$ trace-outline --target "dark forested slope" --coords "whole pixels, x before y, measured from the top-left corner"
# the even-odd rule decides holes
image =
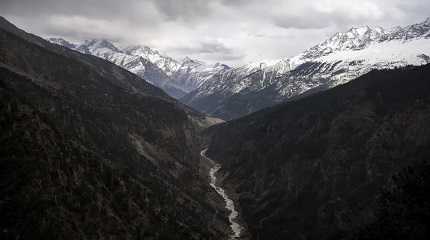
[[[20,30],[0,17],[0,239],[218,239],[224,236],[223,230],[228,228],[223,215],[214,216],[216,208],[208,204],[206,194],[209,189],[198,176],[199,148],[197,124],[202,117],[174,101],[162,91],[127,71],[101,59],[66,49]]]
[[[430,215],[428,194],[422,195],[430,186],[425,174],[430,154],[430,65],[383,71],[373,71],[345,85],[301,99],[258,112],[243,118],[212,127],[208,132],[211,137],[208,156],[222,163],[227,184],[237,192],[242,215],[255,239],[324,239],[345,237],[375,239],[381,239],[391,233],[391,238],[414,239],[425,239],[428,235],[428,219]],[[419,172],[416,176],[409,172]],[[418,189],[408,191],[404,189]]]

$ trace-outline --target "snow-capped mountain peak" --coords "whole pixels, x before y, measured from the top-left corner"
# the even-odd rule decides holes
[[[62,38],[49,38],[48,40],[53,43],[66,47],[72,49],[76,48],[76,44],[70,42]]]
[[[196,89],[202,85],[208,80],[213,78],[216,75],[226,71],[231,68],[225,64],[217,63],[212,65],[198,60],[187,57],[181,60],[181,64],[177,71],[176,71],[172,77],[178,86],[182,86],[180,88],[186,92],[190,92]]]
[[[367,26],[361,27],[354,27],[345,32],[340,32],[335,34],[330,38],[306,51],[302,54],[302,58],[309,59],[313,59],[329,55],[336,52],[350,50],[361,50],[372,44],[395,40],[399,40],[406,41],[411,39],[415,39],[423,37],[428,39],[430,36],[430,17],[423,22],[403,27],[396,27],[386,30],[381,27],[371,27]]]
[[[209,79],[195,91],[187,95],[183,98],[186,103],[199,110],[226,119],[231,119],[297,96],[309,90],[316,91],[330,88],[354,79],[374,69],[383,69],[430,63],[430,18],[423,22],[403,27],[398,27],[388,30],[378,27],[367,26],[351,28],[344,32],[339,32],[317,45],[292,58],[267,61],[258,61],[228,70],[220,75],[215,75],[215,79]]]
[[[104,49],[116,52],[122,52],[121,50],[116,47],[113,43],[105,39],[94,39],[90,40],[86,40],[80,47],[85,48],[91,51],[100,50],[100,49]]]
[[[215,68],[219,68],[230,69],[230,67],[228,65],[217,62],[218,63],[216,63],[212,66]]]
[[[429,38],[430,36],[430,18],[427,18],[426,20],[420,23],[414,24],[404,27],[396,27],[387,32],[387,36],[385,36],[383,40],[401,40],[406,41],[410,39],[423,38]]]
[[[175,72],[177,71],[180,66],[180,63],[174,59],[168,56],[164,55],[157,50],[149,47],[148,46],[138,45],[133,45],[135,46],[130,46],[123,49],[126,53],[131,55],[143,57],[156,65],[161,69],[169,76],[170,76]]]
[[[183,64],[181,65],[193,66],[197,66],[206,65],[206,63],[205,62],[190,58],[191,57],[186,56],[186,57],[182,59],[181,63]]]
[[[161,55],[159,51],[151,48],[147,46],[141,45],[133,45],[124,48],[124,51],[130,54],[135,53],[133,54],[146,55]]]
[[[362,49],[366,47],[371,43],[379,40],[386,34],[384,29],[380,27],[373,27],[366,26],[362,27],[354,27],[345,32],[340,32],[335,34],[330,38],[323,42],[311,48],[304,53],[304,58],[314,58],[324,56],[332,53],[337,51],[350,50],[358,50]]]
[[[125,68],[130,71],[142,77],[146,80],[155,85],[160,87],[172,96],[179,98],[185,94],[195,89],[208,79],[219,72],[230,68],[226,65],[221,64],[209,65],[200,61],[186,57],[183,61],[178,61],[168,56],[163,54],[159,51],[150,47],[142,45],[135,45],[122,48],[118,48],[111,41],[104,39],[97,39],[87,40],[80,44],[75,45],[63,39],[57,38],[50,38],[51,42],[85,53],[100,57]]]
[[[257,61],[255,62],[251,62],[241,67],[237,68],[238,69],[243,69],[239,71],[243,71],[248,74],[256,71],[269,72],[275,73],[275,75],[279,75],[291,70],[291,63],[290,59],[285,58],[287,59],[263,60]]]

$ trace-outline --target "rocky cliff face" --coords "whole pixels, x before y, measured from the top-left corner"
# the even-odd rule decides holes
[[[318,91],[331,88],[347,82],[369,72],[374,69],[389,69],[411,65],[421,65],[429,63],[430,49],[429,33],[430,29],[430,20],[408,26],[391,29],[385,29],[378,27],[368,27],[352,28],[345,32],[337,33],[330,38],[294,57],[290,58],[271,61],[257,62],[231,69],[222,73],[214,75],[213,79],[207,81],[197,89],[183,97],[181,101],[199,110],[227,120],[237,118],[264,108],[290,99],[309,91]]]
[[[424,174],[429,165],[430,150],[430,98],[428,94],[430,87],[430,65],[393,70],[373,71],[347,84],[294,101],[258,112],[243,118],[215,126],[208,131],[211,141],[207,155],[222,164],[226,183],[238,196],[241,213],[254,239],[337,239],[341,238],[364,239],[379,239],[383,236],[391,236],[395,239],[426,239],[428,226],[426,219],[430,216],[428,205],[428,194],[423,194],[430,184]]]
[[[208,202],[207,195],[209,187],[199,176],[199,144],[197,133],[204,117],[176,102],[161,90],[135,75],[107,61],[53,44],[18,29],[4,19],[0,18],[0,220],[0,238],[5,239],[216,239],[226,236],[224,232],[228,227],[225,216],[213,215],[219,210]]]

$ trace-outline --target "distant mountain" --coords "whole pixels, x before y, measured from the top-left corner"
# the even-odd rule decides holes
[[[159,51],[146,46],[137,45],[120,48],[116,47],[113,43],[105,39],[99,39],[87,40],[80,44],[74,44],[60,38],[49,38],[48,40],[55,43],[83,53],[90,54],[108,60],[144,78],[156,86],[161,88],[174,98],[179,98],[200,86],[204,82],[218,72],[228,69],[229,67],[221,64],[209,65],[203,62],[186,58],[182,61],[178,61],[168,56],[161,54]]]
[[[49,41],[86,54],[90,54],[107,60],[120,66],[144,78],[154,85],[163,89],[170,95],[177,98],[184,95],[185,92],[171,84],[171,80],[167,74],[156,64],[149,60],[147,55],[136,55],[130,54],[132,50],[124,51],[118,48],[110,41],[103,39],[86,40],[81,44],[73,44],[61,38],[50,38]],[[136,48],[133,52],[139,53]],[[154,55],[150,57],[154,60]]]
[[[362,75],[374,69],[390,69],[410,65],[422,65],[430,62],[430,18],[424,22],[404,27],[398,27],[388,30],[378,27],[370,27],[352,28],[348,31],[343,33],[337,33],[325,41],[290,59],[251,63],[243,66],[231,69],[220,74],[216,74],[197,89],[183,97],[181,101],[199,110],[224,119],[233,119],[295,97],[308,91],[314,92],[330,88],[345,83]]]
[[[206,81],[211,80],[213,76],[220,74],[230,69],[230,67],[221,63],[217,63],[213,65],[209,65],[203,62],[196,60],[191,59],[187,57],[187,58],[183,59],[180,65],[176,71],[172,74],[172,78],[176,85],[177,86],[181,86],[185,92],[190,92],[198,88],[203,85]]]
[[[209,148],[206,155],[222,164],[221,173],[224,186],[229,186],[230,192],[234,192],[244,221],[254,239],[266,240],[291,239],[332,239],[428,239],[430,210],[429,206],[430,192],[430,124],[430,64],[423,66],[402,68],[390,70],[374,70],[348,83],[308,97],[285,103],[213,127],[208,130]]]
[[[49,38],[49,41],[56,44],[61,45],[68,48],[73,49],[75,49],[77,46],[76,45],[61,38]]]
[[[136,75],[106,60],[62,47],[20,30],[0,16],[0,215],[0,239],[220,239],[227,237],[228,219],[223,213],[222,199],[213,198],[206,177],[200,175],[200,143],[198,135],[207,119],[174,99]],[[98,55],[127,64],[133,63],[136,58],[141,64],[141,59],[123,53],[107,41],[91,41],[79,46],[80,51]]]
[[[176,72],[180,65],[180,63],[172,58],[161,54],[159,51],[153,49],[146,46],[137,45],[135,46],[129,46],[123,49],[124,52],[130,55],[143,57],[143,58],[148,60],[152,63],[156,65],[165,72],[168,76],[172,76],[173,73]]]

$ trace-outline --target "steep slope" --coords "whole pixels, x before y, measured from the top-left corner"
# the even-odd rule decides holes
[[[360,28],[352,28],[348,31],[343,33],[337,33],[327,40],[292,58],[265,62],[257,62],[229,70],[223,74],[217,75],[194,91],[183,97],[181,101],[199,110],[227,120],[236,118],[263,108],[295,97],[309,90],[316,91],[327,89],[347,82],[369,72],[373,69],[390,69],[410,65],[422,65],[430,62],[430,18],[424,22],[404,27],[399,27],[389,30],[385,30],[379,27],[373,28],[367,26]]]
[[[218,63],[211,65],[207,64],[203,62],[191,59],[187,57],[182,62],[178,69],[173,73],[172,78],[175,83],[175,85],[181,87],[184,91],[188,93],[198,88],[202,85],[208,80],[213,78],[213,76],[217,75],[230,69],[230,67],[226,65]]]
[[[430,233],[427,219],[430,215],[428,195],[420,195],[430,184],[420,171],[429,168],[430,150],[430,95],[430,65],[419,67],[409,67],[404,69],[373,71],[347,84],[294,101],[254,113],[246,117],[212,127],[209,132],[211,139],[207,156],[222,164],[224,182],[237,197],[241,213],[254,239],[336,239],[350,236],[354,239],[388,239],[427,239]],[[419,173],[415,179],[410,177],[411,171]],[[401,176],[391,181],[393,175]],[[404,170],[409,165],[412,169]],[[410,191],[403,191],[409,186]],[[378,201],[383,206],[378,208]]]
[[[219,239],[226,236],[227,220],[222,214],[215,215],[219,210],[208,197],[211,193],[209,184],[199,176],[199,142],[197,125],[200,117],[143,79],[113,64],[99,58],[67,49],[20,30],[0,17],[0,230],[0,239]]]
[[[233,119],[246,114],[271,105],[266,99],[275,96],[280,96],[275,93],[271,94],[266,94],[266,92],[271,90],[273,85],[279,78],[280,74],[286,72],[290,69],[287,61],[275,62],[266,62],[251,64],[216,73],[198,88],[180,99],[180,101],[198,110],[226,120]],[[255,94],[255,101],[251,104],[241,101],[241,97],[246,97]],[[265,94],[256,94],[262,90]]]

